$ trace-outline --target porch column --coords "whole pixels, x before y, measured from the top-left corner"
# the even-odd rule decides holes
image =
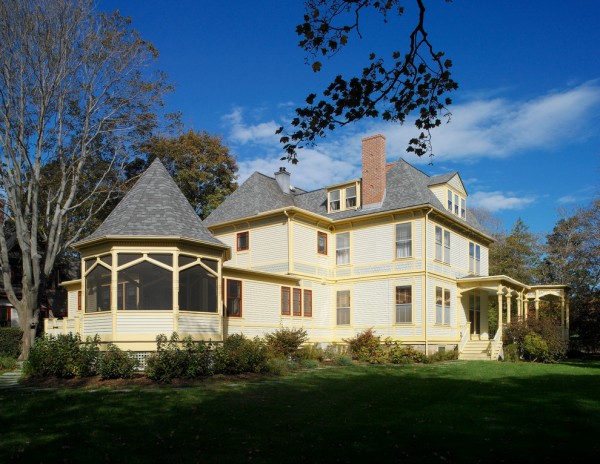
[[[511,304],[512,296],[509,291],[509,293],[506,296],[507,315],[507,319],[506,320],[507,324],[510,324],[511,320]]]
[[[523,318],[526,322],[528,315],[528,300],[526,296],[524,296],[523,301]]]
[[[567,336],[569,333],[569,325],[570,318],[569,301],[567,295],[565,298],[566,322],[566,324]]]
[[[563,330],[564,333],[565,323],[565,298],[561,296],[561,327]]]
[[[501,289],[501,287],[500,286],[497,293],[498,301],[498,329],[502,331],[503,321],[503,314],[502,316],[503,308],[503,304],[502,299],[503,293]]]
[[[522,310],[523,308],[521,294],[517,294],[516,302],[517,316],[518,321],[519,319],[524,320],[524,315],[523,317]]]
[[[539,305],[540,301],[537,297],[537,293],[534,301],[535,309],[535,316],[536,320],[539,320]]]

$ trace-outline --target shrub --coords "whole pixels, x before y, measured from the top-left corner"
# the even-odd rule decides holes
[[[516,343],[511,343],[511,344],[504,346],[504,360],[508,362],[517,362],[520,360],[518,347]]]
[[[352,358],[350,356],[344,355],[340,355],[342,356],[337,356],[332,360],[335,365],[342,366],[349,366],[353,364]]]
[[[458,358],[458,350],[447,350],[449,351],[443,350],[445,351],[437,351],[432,354],[427,356],[424,363],[430,363],[441,362],[450,360],[454,360]]]
[[[265,372],[275,375],[281,375],[297,370],[300,366],[298,362],[284,358],[271,358],[267,359],[264,371]],[[301,364],[305,362],[315,362],[312,360],[302,360]]]
[[[317,360],[313,359],[301,359],[299,363],[302,368],[307,369],[314,369],[318,367],[319,367],[319,363]]]
[[[232,374],[238,374],[248,372],[258,373],[267,371],[268,350],[264,342],[257,337],[250,339],[241,334],[233,334],[226,338],[221,348],[217,350],[218,356],[218,361],[219,373]]]
[[[424,353],[417,350],[409,345],[400,345],[396,343],[389,349],[388,357],[391,363],[398,364],[411,364],[416,362],[419,363],[425,362],[428,357]]]
[[[350,353],[354,359],[361,361],[366,361],[378,359],[381,355],[380,350],[382,350],[381,343],[381,339],[379,336],[375,336],[373,330],[369,328],[351,338],[343,339],[344,342],[348,344]]]
[[[177,333],[173,332],[169,340],[166,335],[161,334],[156,337],[157,345],[157,351],[147,358],[145,372],[148,378],[159,382],[168,383],[174,378],[182,378],[186,376],[189,364],[189,356],[186,350],[181,349],[182,344]]]
[[[319,362],[323,361],[325,357],[325,353],[323,349],[316,345],[305,345],[298,350],[297,355],[300,360],[314,360]]]
[[[525,358],[531,361],[538,361],[545,362],[549,357],[549,352],[548,345],[544,339],[539,335],[533,332],[525,336],[523,344],[523,354]]]
[[[23,331],[19,328],[15,327],[8,327],[4,328],[0,328],[0,356],[6,356],[16,358],[20,355],[21,349],[21,343],[23,335]]]
[[[308,337],[307,332],[303,329],[280,328],[274,332],[265,336],[266,345],[273,357],[289,357],[293,359],[299,359],[299,355],[298,351],[301,345],[307,341]]]
[[[4,371],[8,371],[16,369],[17,365],[17,362],[15,358],[10,356],[0,355],[0,372]]]
[[[127,352],[125,352],[115,345],[109,344],[106,352],[104,352],[100,358],[98,369],[98,373],[102,379],[128,379],[133,377],[139,363],[136,359]]]
[[[52,376],[62,378],[83,377],[96,375],[99,353],[99,337],[88,338],[83,343],[79,334],[66,334],[68,335],[49,336],[38,339],[32,348],[29,357],[24,366],[25,374],[37,376]]]
[[[537,320],[533,318],[524,321],[514,321],[509,324],[504,334],[504,344],[517,344],[518,356],[530,361],[529,355],[525,355],[524,343],[527,336],[533,333],[539,336],[547,344],[547,353],[542,362],[556,362],[565,357],[567,353],[567,343],[562,338],[561,328],[551,319],[543,319]],[[533,343],[530,339],[530,344]],[[535,358],[541,361],[542,359]]]

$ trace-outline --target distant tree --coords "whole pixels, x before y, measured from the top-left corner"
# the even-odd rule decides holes
[[[557,222],[551,234],[546,237],[545,258],[540,268],[542,283],[551,284],[559,283],[569,285],[571,321],[572,332],[577,333],[584,348],[595,351],[600,350],[600,200],[596,200],[589,207],[576,210],[571,215],[561,219]]]
[[[327,87],[319,99],[314,92],[307,96],[305,106],[296,109],[296,117],[291,121],[292,133],[285,132],[282,126],[278,131],[289,161],[297,163],[297,150],[303,146],[314,144],[314,140],[337,128],[365,118],[381,118],[386,121],[404,122],[409,115],[416,114],[415,126],[421,131],[419,136],[410,140],[407,150],[420,156],[431,152],[431,129],[439,126],[444,118],[450,118],[447,109],[452,100],[445,95],[459,87],[450,74],[452,62],[444,57],[444,53],[436,50],[430,40],[425,25],[426,8],[423,0],[413,0],[419,12],[407,35],[407,46],[403,49],[393,52],[390,64],[373,52],[368,58],[368,63],[359,76],[347,78],[338,75]],[[330,57],[340,52],[354,37],[362,38],[361,21],[365,16],[374,13],[387,23],[390,15],[403,16],[405,12],[404,7],[408,0],[305,0],[304,22],[298,25],[295,30],[301,38],[299,46],[307,52],[307,61],[315,72],[319,72],[323,66],[320,57]]]
[[[157,156],[161,160],[199,216],[203,219],[237,188],[236,175],[238,168],[236,158],[223,143],[221,137],[204,132],[197,132],[190,130],[180,135],[169,137],[154,137],[139,147],[145,158],[138,158],[128,167],[127,176],[131,178],[143,172]]]
[[[512,231],[507,235],[503,235],[496,237],[497,241],[490,246],[489,256],[490,268],[490,275],[506,275],[526,284],[532,284],[536,282],[538,278],[538,269],[541,257],[540,239],[530,232],[528,226],[519,218],[514,225]]]
[[[163,93],[169,89],[163,74],[151,72],[148,67],[157,57],[156,49],[131,28],[129,20],[117,14],[99,14],[94,8],[94,0],[4,0],[0,5],[0,180],[7,202],[7,219],[11,223],[22,256],[23,276],[19,295],[11,283],[5,229],[0,226],[0,259],[4,288],[10,302],[15,308],[24,331],[21,357],[27,358],[31,345],[28,327],[37,324],[39,317],[39,300],[57,258],[70,244],[79,239],[89,220],[112,199],[132,147],[151,133],[157,122],[156,108],[161,104]]]
[[[503,224],[501,219],[496,216],[490,211],[484,208],[469,206],[469,214],[473,215],[479,224],[483,227],[484,231],[494,238],[501,238],[507,234],[503,229]]]

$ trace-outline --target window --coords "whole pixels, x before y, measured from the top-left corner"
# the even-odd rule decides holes
[[[227,308],[227,316],[232,317],[242,317],[242,282],[237,280],[227,280],[226,290],[227,292],[226,306]]]
[[[470,241],[469,246],[469,272],[478,275],[480,274],[480,255],[481,253],[480,246]]]
[[[411,286],[396,286],[396,323],[412,323],[412,290]]]
[[[357,204],[356,188],[355,184],[354,186],[348,187],[345,189],[346,199],[346,208],[355,208]]]
[[[10,327],[11,325],[11,308],[3,306],[4,307],[0,307],[0,327]]]
[[[237,251],[244,251],[249,249],[249,233],[247,230],[246,232],[242,232],[238,233],[236,237],[237,247]]]
[[[411,223],[396,224],[396,258],[403,258],[412,256],[412,228]]]
[[[199,265],[196,265],[179,272],[179,295],[178,299],[179,305],[179,309],[184,311],[217,312],[217,284],[216,277]]]
[[[330,212],[333,211],[339,211],[341,206],[340,194],[340,190],[334,190],[330,192],[329,193],[329,208]]]
[[[296,316],[301,316],[302,314],[301,299],[301,289],[299,288],[294,288],[293,291],[293,315]]]
[[[337,292],[336,307],[337,325],[350,325],[350,290],[345,290]]]
[[[453,192],[450,190],[449,189],[447,193],[448,197],[448,209],[451,213],[453,210]]]
[[[455,194],[454,197],[454,214],[458,216],[459,214],[459,199],[458,195]]]
[[[317,232],[317,250],[319,254],[327,255],[327,234],[323,232]]]
[[[290,288],[288,287],[282,287],[281,290],[281,314],[284,315],[289,315],[291,314],[290,309]]]
[[[461,213],[460,215],[462,219],[466,219],[466,200],[462,198],[461,199]]]
[[[357,181],[348,185],[336,188],[328,191],[328,213],[348,210],[349,209],[356,209],[359,205],[359,185]]]
[[[445,325],[450,325],[450,297],[450,289],[444,289],[440,287],[436,287],[436,324]]]
[[[91,312],[110,311],[110,294],[111,272],[110,270],[101,265],[97,265],[87,276],[85,280],[86,291],[85,306],[85,312],[89,313]]]
[[[450,232],[441,228],[440,226],[435,226],[435,259],[450,264]]]
[[[312,317],[312,290],[306,290],[305,288],[304,293],[304,308],[303,306],[304,313],[304,317]]]
[[[444,230],[444,260],[442,260],[446,263],[450,263],[450,232],[446,230]]]
[[[350,263],[350,232],[345,232],[336,235],[336,265],[343,265]]]

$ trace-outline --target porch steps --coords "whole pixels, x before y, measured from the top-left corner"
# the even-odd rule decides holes
[[[488,340],[471,340],[467,342],[462,351],[459,355],[459,360],[491,360],[490,355],[491,342]]]

